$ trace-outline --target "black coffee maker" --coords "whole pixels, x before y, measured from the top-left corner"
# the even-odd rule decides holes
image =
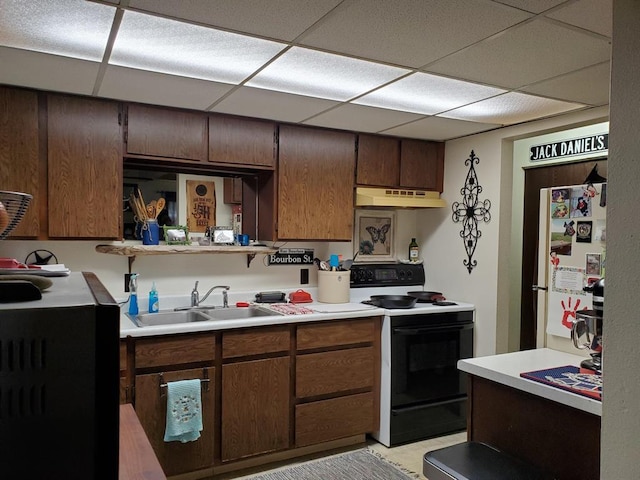
[[[592,293],[593,310],[576,311],[576,319],[573,324],[571,332],[571,336],[574,346],[579,349],[589,349],[591,358],[582,361],[580,365],[582,369],[592,372],[602,374],[602,354],[603,346],[602,342],[603,324],[604,290],[604,277],[583,288],[583,290]]]

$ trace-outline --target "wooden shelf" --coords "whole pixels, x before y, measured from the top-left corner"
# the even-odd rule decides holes
[[[129,271],[136,256],[141,255],[194,254],[247,254],[247,268],[256,254],[269,254],[277,252],[278,249],[269,247],[249,246],[209,246],[187,245],[127,245],[104,244],[95,246],[95,250],[100,253],[111,254],[129,257]]]

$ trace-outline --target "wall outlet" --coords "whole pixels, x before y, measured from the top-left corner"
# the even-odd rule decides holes
[[[300,284],[303,285],[304,285],[309,283],[309,269],[307,268],[302,268],[300,271]]]
[[[129,283],[131,275],[131,273],[125,273],[124,276],[124,292],[129,292]]]

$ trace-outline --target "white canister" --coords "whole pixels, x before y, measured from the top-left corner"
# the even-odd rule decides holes
[[[350,271],[330,271],[318,270],[318,301],[324,303],[350,303]]]

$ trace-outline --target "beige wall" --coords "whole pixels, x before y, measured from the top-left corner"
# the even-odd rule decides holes
[[[639,355],[638,274],[640,270],[640,226],[638,208],[640,197],[638,185],[640,178],[640,137],[637,132],[640,121],[640,92],[637,81],[640,64],[640,37],[637,32],[640,21],[640,3],[636,0],[614,0],[610,140],[610,153],[608,166],[607,237],[607,257],[605,297],[603,400],[601,455],[601,479],[637,479],[640,466],[637,453],[640,442],[640,384],[637,373]]]

